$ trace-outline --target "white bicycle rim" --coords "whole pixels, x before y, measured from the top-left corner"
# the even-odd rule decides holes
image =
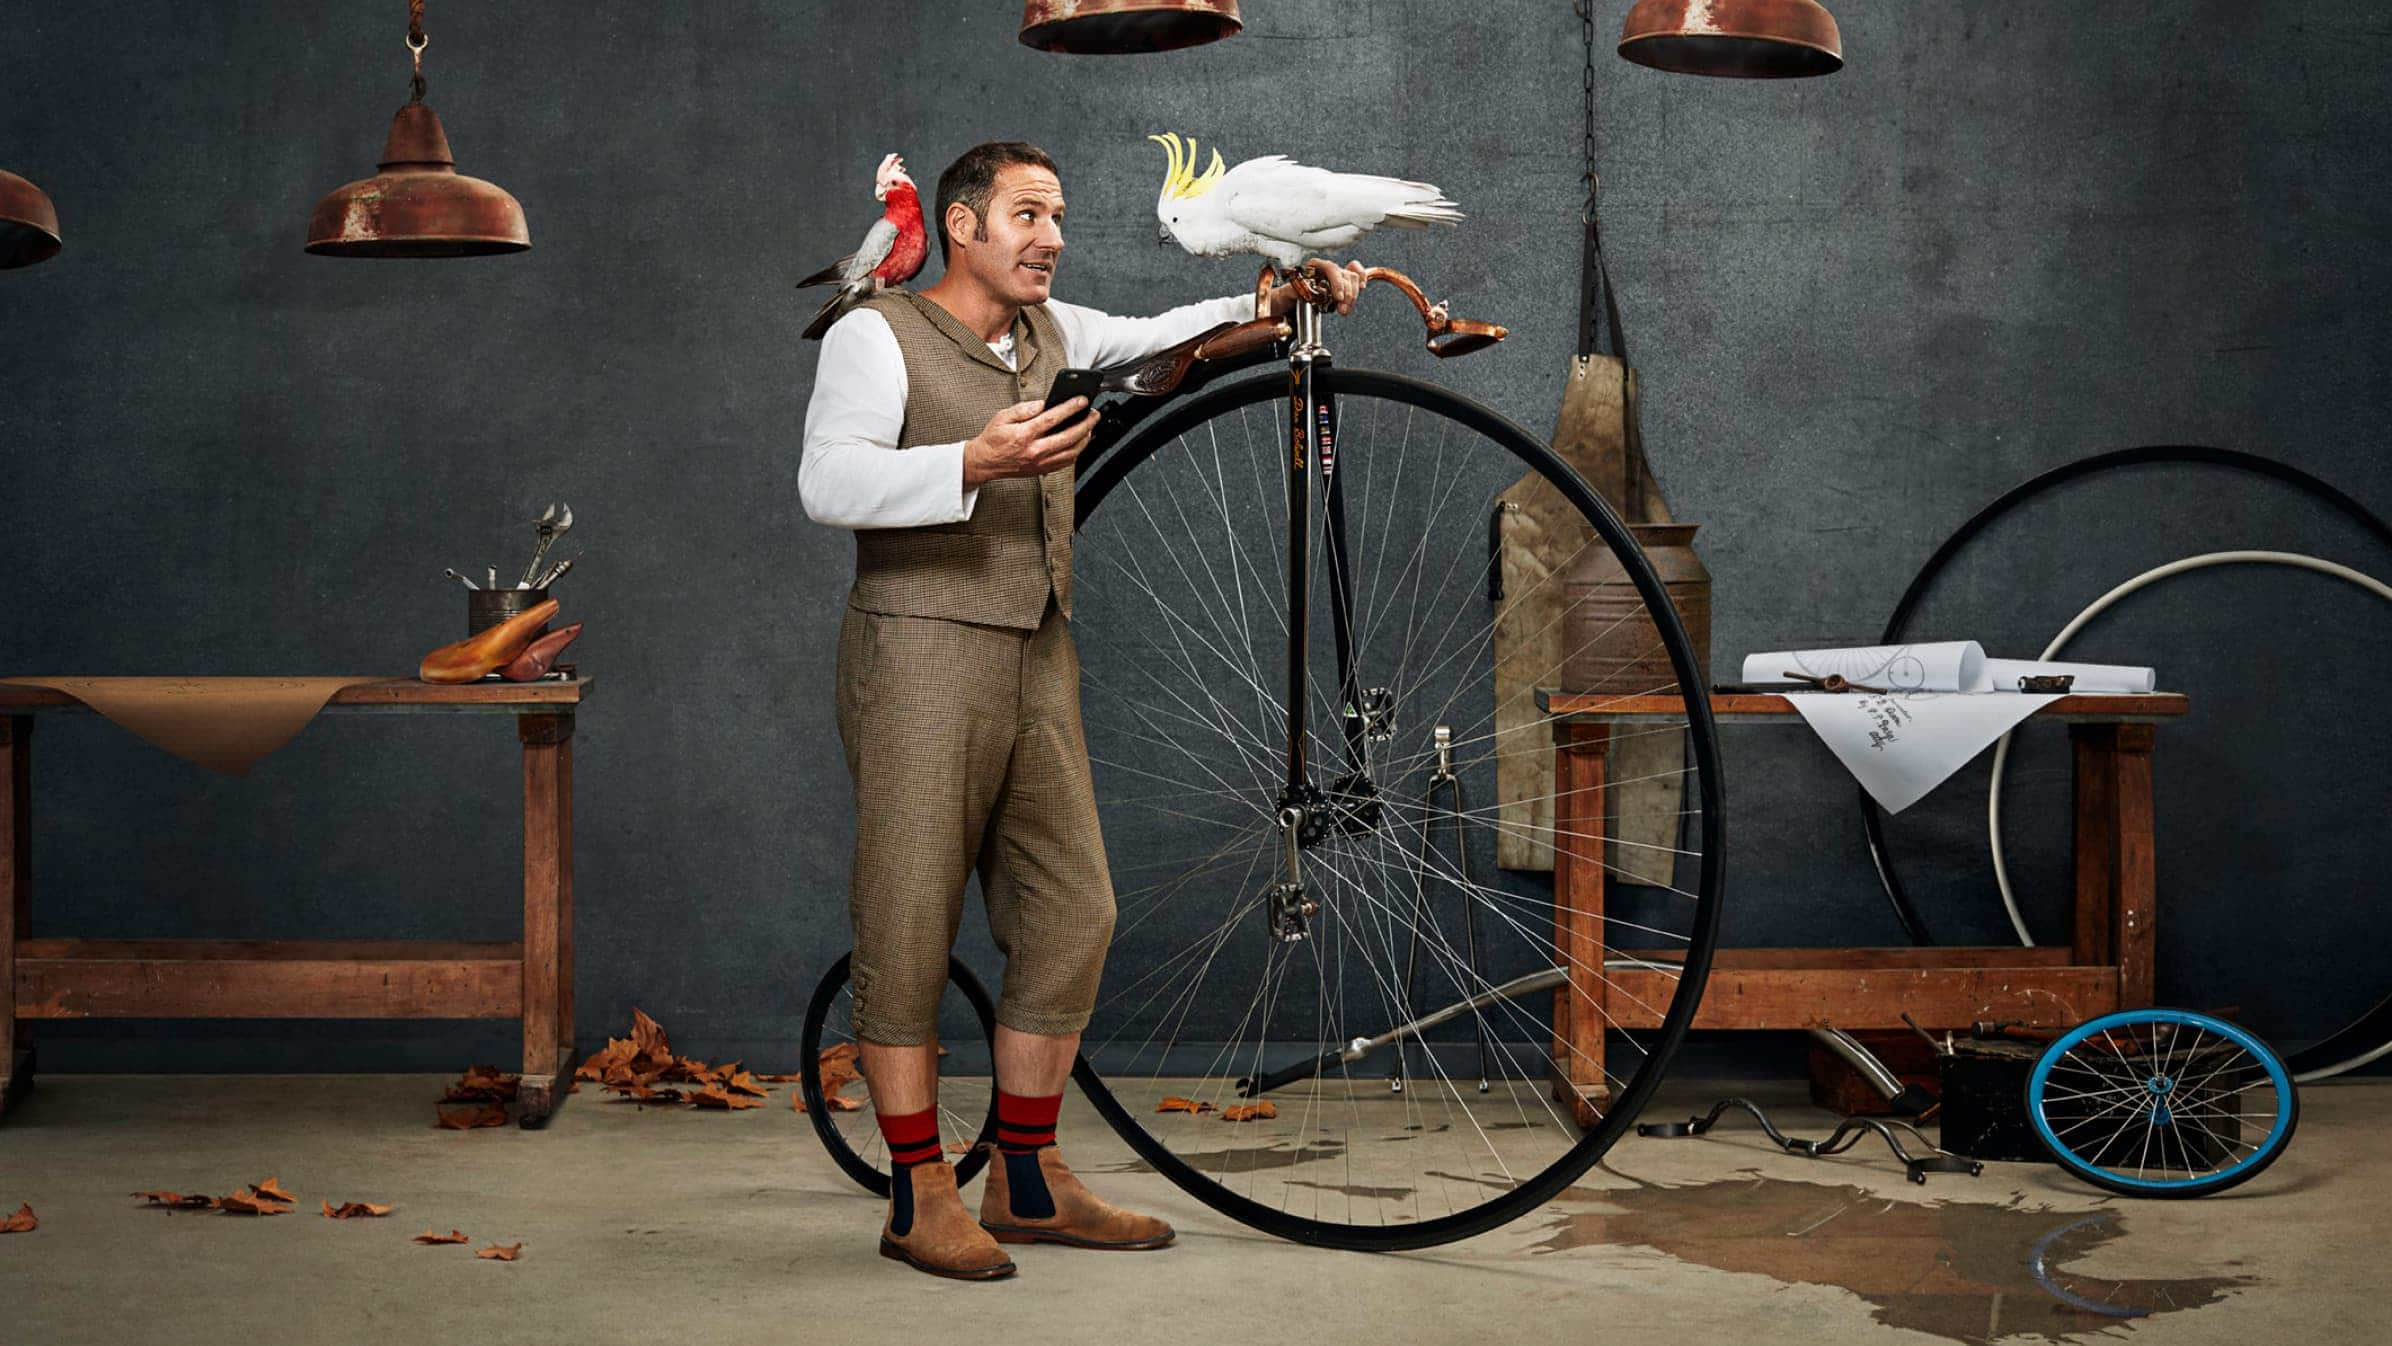
[[[2123,598],[2165,578],[2190,571],[2232,564],[2269,564],[2309,570],[2333,576],[2392,601],[2392,586],[2344,565],[2305,554],[2258,550],[2236,550],[2191,556],[2153,568],[2110,590],[2071,620],[2037,657],[2052,660],[2086,624]],[[1991,773],[1987,811],[1989,844],[1996,881],[2004,907],[2022,946],[2034,946],[2021,914],[2007,870],[2000,825],[2000,801],[2011,737],[2007,732],[1997,742]],[[2392,1042],[2386,1042],[2363,1054],[2296,1076],[2296,1082],[2311,1082],[2366,1065],[2392,1052]]]

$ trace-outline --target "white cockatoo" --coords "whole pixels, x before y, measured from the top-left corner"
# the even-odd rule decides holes
[[[1465,217],[1434,185],[1382,176],[1342,173],[1304,165],[1279,155],[1262,156],[1225,169],[1217,147],[1205,172],[1196,174],[1196,142],[1169,133],[1147,137],[1164,146],[1170,160],[1167,179],[1158,199],[1159,240],[1205,258],[1255,253],[1283,268],[1295,268],[1308,255],[1331,253],[1349,246],[1381,223],[1408,229],[1454,224]]]

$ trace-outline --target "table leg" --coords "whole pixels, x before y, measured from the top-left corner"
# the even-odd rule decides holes
[[[31,938],[31,831],[29,753],[33,719],[29,716],[0,717],[0,1114],[32,1088],[34,1061],[29,1032],[30,1021],[16,1018],[18,995],[16,964],[17,942]]]
[[[1610,732],[1607,725],[1581,722],[1556,726],[1554,826],[1555,952],[1569,979],[1554,997],[1553,1087],[1556,1099],[1570,1106],[1582,1127],[1594,1124],[1609,1093],[1605,1071],[1606,983],[1602,969],[1602,932],[1606,886],[1604,866],[1606,757]]]
[[[2069,726],[2073,755],[2073,828],[2074,888],[2071,948],[2074,963],[2087,966],[2116,966],[2113,921],[2117,825],[2116,724],[2080,723]]]
[[[2144,1008],[2154,1005],[2155,979],[2156,858],[2153,759],[2156,727],[2148,724],[2119,725],[2115,766],[2117,813],[2114,922],[2121,1008]]]
[[[542,1125],[560,1102],[570,1076],[570,1020],[560,1021],[567,994],[560,976],[566,936],[563,923],[569,902],[569,748],[574,718],[569,714],[524,714],[517,718],[523,753],[523,845],[524,921],[522,965],[523,1064],[517,1099],[519,1123],[527,1128]]]
[[[2118,1003],[2121,1008],[2143,1008],[2154,1004],[2156,888],[2155,816],[2153,794],[2154,725],[2108,723],[2071,726],[2075,763],[2074,847],[2075,875],[2072,956],[2079,964],[2112,966],[2118,970]]]

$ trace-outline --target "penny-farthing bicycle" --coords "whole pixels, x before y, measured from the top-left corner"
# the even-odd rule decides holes
[[[1105,419],[1078,466],[1074,618],[1086,736],[1119,909],[1104,982],[1074,1080],[1141,1160],[1211,1208],[1258,1229],[1308,1243],[1377,1250],[1431,1246],[1499,1226],[1551,1198],[1609,1150],[1653,1092],[1695,1012],[1716,938],[1723,860],[1722,782],[1702,669],[1654,571],[1613,512],[1544,444],[1498,413],[1420,379],[1334,365],[1316,303],[1283,320],[1228,326],[1106,376]],[[1505,762],[1552,752],[1551,725],[1535,715],[1498,729],[1489,512],[1527,468],[1567,501],[1569,550],[1602,549],[1629,582],[1597,631],[1549,641],[1506,699],[1562,684],[1573,651],[1627,630],[1658,644],[1670,674],[1581,690],[1623,697],[1688,691],[1683,718],[1614,732],[1675,734],[1685,744],[1673,791],[1614,789],[1594,806],[1668,811],[1675,841],[1608,893],[1599,950],[1557,940],[1551,876],[1498,867],[1499,841],[1533,832],[1613,868],[1602,840],[1550,833],[1495,787]],[[1590,1123],[1558,1094],[1575,1049],[1555,1028],[1554,1000],[1570,977],[1590,985],[1626,965],[1673,987],[1655,1032],[1615,1035]],[[886,1164],[870,1109],[824,1095],[824,1060],[836,1093],[852,1036],[843,964],[818,988],[805,1024],[806,1098],[825,1143],[868,1188],[886,1192]],[[1499,341],[1503,329],[1450,317],[1399,272],[1371,269],[1421,311],[1433,354],[1455,356]],[[986,1135],[986,1080],[959,1080],[946,1135]],[[975,1016],[957,1009],[942,1038],[959,1056],[986,1051]],[[1240,381],[1228,376],[1268,362],[1282,370]],[[1562,586],[1568,563],[1535,582]]]

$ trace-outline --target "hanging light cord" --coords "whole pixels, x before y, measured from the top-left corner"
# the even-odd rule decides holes
[[[413,57],[413,73],[411,81],[411,103],[422,103],[426,92],[426,84],[422,71],[422,53],[428,45],[428,38],[423,29],[424,0],[409,0],[410,19],[407,45]]]
[[[1582,209],[1582,225],[1591,233],[1598,228],[1600,185],[1597,163],[1595,113],[1595,32],[1592,0],[1575,0],[1575,8],[1581,19],[1584,56],[1582,79],[1583,111],[1582,153],[1585,200]],[[1584,355],[1596,350],[1598,316],[1602,310],[1602,279],[1590,259],[1581,281],[1586,290],[1581,302],[1579,354]]]

